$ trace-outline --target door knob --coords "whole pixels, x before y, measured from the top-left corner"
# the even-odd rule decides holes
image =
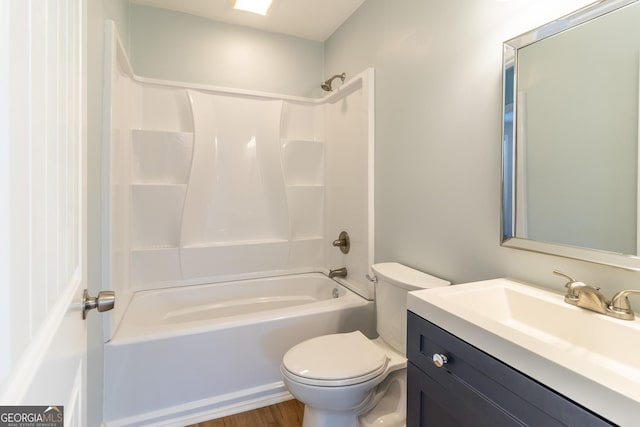
[[[115,304],[115,291],[103,291],[99,292],[97,297],[90,297],[87,289],[85,289],[83,295],[82,307],[82,311],[83,319],[86,319],[87,312],[92,309],[97,308],[98,311],[101,312],[107,311],[113,309]]]

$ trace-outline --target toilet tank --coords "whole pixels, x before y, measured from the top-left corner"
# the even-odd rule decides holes
[[[401,354],[406,355],[406,308],[407,292],[415,290],[432,288],[450,285],[450,282],[397,263],[391,262],[371,265],[377,280],[375,285],[376,319],[376,325],[379,336]]]

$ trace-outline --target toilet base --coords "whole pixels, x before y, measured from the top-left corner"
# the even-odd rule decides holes
[[[406,427],[406,368],[389,375],[376,389],[376,393],[370,404],[361,413],[358,418],[358,427]]]
[[[305,405],[304,414],[302,427],[359,427],[358,418],[358,414],[355,412],[331,412],[326,410],[318,409]]]
[[[359,407],[352,410],[333,411],[326,409],[321,409],[305,404],[303,423],[302,427],[375,427],[379,426],[390,427],[405,427],[406,423],[406,368],[392,373],[376,387],[374,392],[369,395]]]

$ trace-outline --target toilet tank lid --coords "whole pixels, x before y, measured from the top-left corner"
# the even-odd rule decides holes
[[[450,285],[450,282],[395,262],[372,264],[372,269],[378,278],[389,282],[397,286],[410,290],[424,289],[440,287]]]

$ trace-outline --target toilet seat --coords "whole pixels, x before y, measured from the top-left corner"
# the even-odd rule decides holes
[[[386,353],[359,331],[350,333],[326,335],[310,339],[299,344],[290,349],[285,355],[282,363],[283,373],[293,380],[304,384],[331,387],[346,386],[365,382],[382,374],[386,371],[390,359]]]

